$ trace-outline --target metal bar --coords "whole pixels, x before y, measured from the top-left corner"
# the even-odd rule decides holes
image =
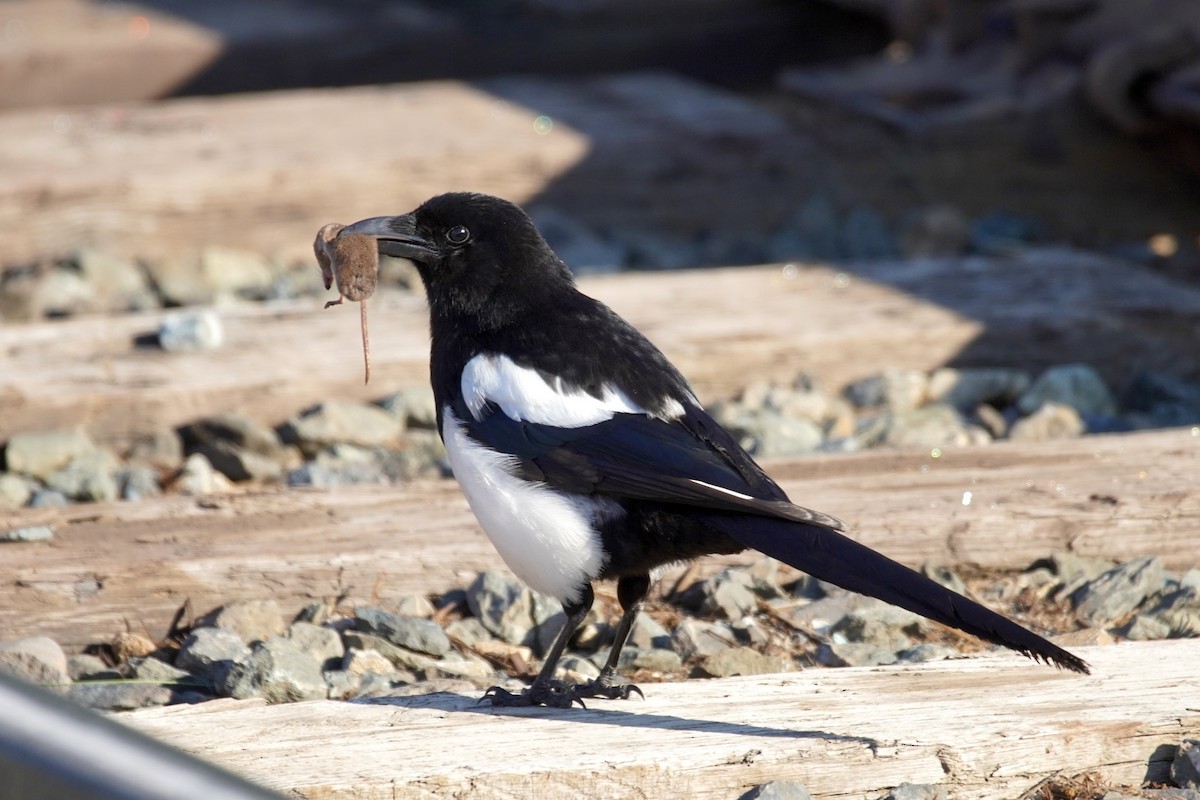
[[[53,694],[0,672],[0,800],[243,800],[282,800],[282,796],[253,785],[245,780]]]

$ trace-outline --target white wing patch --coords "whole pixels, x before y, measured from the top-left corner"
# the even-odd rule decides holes
[[[532,589],[561,600],[577,600],[581,587],[599,574],[606,560],[594,525],[623,512],[615,501],[556,492],[542,484],[525,481],[515,475],[515,459],[472,440],[448,406],[443,409],[443,437],[449,462],[475,516],[510,569]]]
[[[598,398],[579,390],[567,390],[557,378],[553,386],[534,370],[518,366],[508,356],[479,354],[465,364],[461,379],[461,391],[470,412],[477,421],[482,419],[483,408],[489,402],[497,404],[506,415],[515,421],[523,421],[563,428],[575,428],[599,423],[611,418],[616,413],[647,413],[618,388],[605,386],[604,395]],[[682,405],[671,400],[672,407],[677,406],[682,414]]]

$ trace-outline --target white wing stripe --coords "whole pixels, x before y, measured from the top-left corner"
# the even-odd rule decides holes
[[[619,389],[606,386],[603,396],[598,398],[584,392],[564,390],[561,379],[556,377],[553,386],[534,370],[516,365],[507,355],[480,354],[474,357],[465,365],[461,378],[461,391],[470,412],[477,421],[481,421],[484,406],[489,402],[497,404],[510,419],[565,428],[583,427],[610,419],[616,413],[647,413]]]

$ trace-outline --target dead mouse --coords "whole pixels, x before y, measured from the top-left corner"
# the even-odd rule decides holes
[[[342,235],[343,225],[331,222],[320,229],[314,241],[314,251],[321,270],[325,287],[329,289],[336,285],[339,296],[337,300],[326,302],[325,307],[342,304],[346,299],[360,302],[365,374],[365,382],[369,382],[370,374],[369,340],[367,322],[366,300],[374,293],[378,278],[378,254],[376,239],[370,235],[352,234]]]

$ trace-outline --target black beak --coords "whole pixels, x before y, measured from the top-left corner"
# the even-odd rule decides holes
[[[347,226],[338,235],[347,233],[369,235],[376,238],[378,250],[380,254],[427,263],[435,260],[441,256],[434,244],[416,235],[414,217],[410,214],[396,216],[383,216],[364,219]]]

